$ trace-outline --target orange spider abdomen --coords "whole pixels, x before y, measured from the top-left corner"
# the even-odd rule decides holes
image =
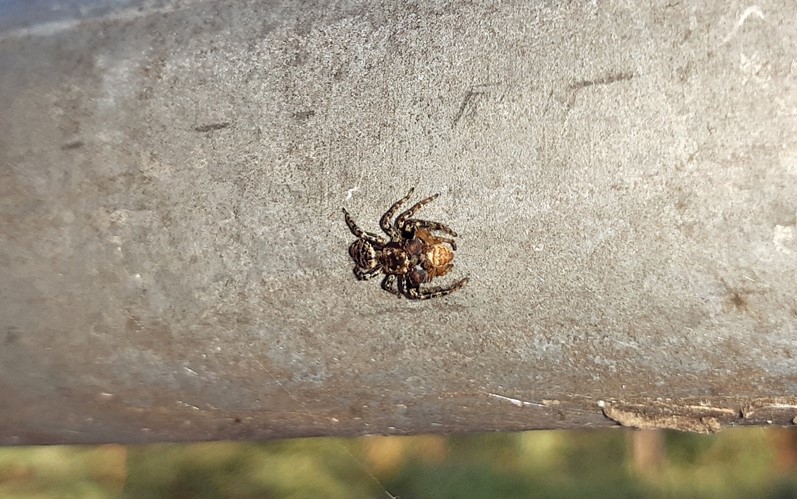
[[[454,252],[445,244],[428,245],[424,256],[429,268],[430,273],[434,276],[441,276],[447,274],[453,267]]]
[[[441,244],[431,245],[426,254],[426,257],[434,267],[438,267],[445,266],[453,260],[454,254],[452,250],[445,245]]]

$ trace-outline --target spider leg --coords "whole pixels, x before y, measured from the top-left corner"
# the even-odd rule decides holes
[[[410,299],[410,295],[408,294],[408,290],[406,286],[406,281],[403,275],[398,275],[397,278],[397,282],[398,292],[402,295]]]
[[[453,268],[453,263],[449,263],[441,268],[437,269],[433,268],[425,269],[430,276],[430,281],[431,278],[443,276],[449,273]]]
[[[394,227],[401,232],[405,232],[405,227],[407,220],[420,210],[424,206],[435,200],[439,196],[439,192],[418,202],[407,210],[399,215],[394,223]]]
[[[406,222],[405,228],[407,235],[415,235],[428,244],[447,243],[451,246],[453,250],[457,250],[456,242],[453,240],[455,239],[432,235],[431,231],[437,230],[456,237],[457,233],[447,226],[441,223],[423,220],[411,219]]]
[[[396,287],[396,276],[391,274],[387,274],[381,283],[381,288],[390,293],[395,295],[399,298],[401,297],[401,293]]]
[[[400,240],[400,235],[396,228],[391,225],[391,219],[400,206],[408,200],[414,191],[414,187],[408,191],[405,197],[395,202],[383,215],[380,220],[380,226],[384,232],[390,236],[391,240],[396,241]]]
[[[345,208],[343,208],[346,223],[352,233],[359,238],[381,247],[386,245],[388,242],[378,235],[365,231],[359,227],[357,225],[353,220]]]
[[[364,270],[360,268],[355,266],[353,269],[353,273],[358,280],[369,280],[377,275],[378,275],[380,268],[378,267],[368,270]]]
[[[469,280],[468,276],[448,287],[434,287],[425,289],[415,288],[410,288],[406,290],[405,296],[410,299],[427,299],[444,296],[450,294],[464,286]]]
[[[439,222],[417,219],[409,219],[404,222],[404,227],[411,227],[411,230],[424,229],[430,231],[440,231],[457,238],[458,234],[448,226]]]

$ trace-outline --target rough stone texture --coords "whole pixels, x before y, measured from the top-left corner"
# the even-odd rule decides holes
[[[741,2],[471,2],[281,2],[177,0],[107,13],[96,19],[7,29],[0,41],[0,444],[255,438],[325,434],[402,433],[608,426],[618,424],[717,429],[716,425],[790,423],[797,413],[797,269],[797,3],[787,0],[751,5]],[[470,275],[469,287],[446,298],[421,303],[394,299],[373,282],[355,281],[346,249],[352,238],[342,221],[341,206],[372,231],[380,214],[413,185],[419,195],[443,193],[424,213],[454,226],[461,234],[452,280]]]

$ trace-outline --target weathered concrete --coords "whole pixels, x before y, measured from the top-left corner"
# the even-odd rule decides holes
[[[8,29],[0,38],[0,444],[257,438],[315,434],[391,433],[627,425],[714,431],[720,424],[788,422],[797,414],[797,68],[797,3],[786,0],[750,7],[743,2],[659,3],[653,7],[625,2],[537,3],[280,2],[175,0],[91,20]],[[346,250],[352,238],[342,221],[342,205],[371,230],[386,206],[417,184],[418,194],[443,193],[425,214],[451,224],[462,235],[452,280],[470,274],[470,286],[447,298],[418,303],[392,298],[374,282],[355,282]]]

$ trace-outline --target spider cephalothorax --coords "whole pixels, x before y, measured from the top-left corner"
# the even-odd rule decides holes
[[[435,277],[446,275],[453,267],[453,261],[456,244],[453,238],[434,235],[434,230],[456,237],[456,233],[446,225],[436,222],[411,218],[422,207],[437,198],[438,193],[420,201],[401,214],[391,224],[391,219],[401,205],[409,199],[415,189],[410,189],[406,196],[392,205],[379,221],[382,229],[390,239],[363,230],[357,226],[346,210],[343,210],[348,227],[357,238],[349,247],[349,253],[355,264],[354,273],[359,280],[367,280],[381,273],[385,275],[381,285],[383,289],[399,297],[404,296],[411,299],[426,299],[449,294],[467,284],[468,278],[464,278],[448,287],[436,287],[421,289],[421,284],[429,283]]]

